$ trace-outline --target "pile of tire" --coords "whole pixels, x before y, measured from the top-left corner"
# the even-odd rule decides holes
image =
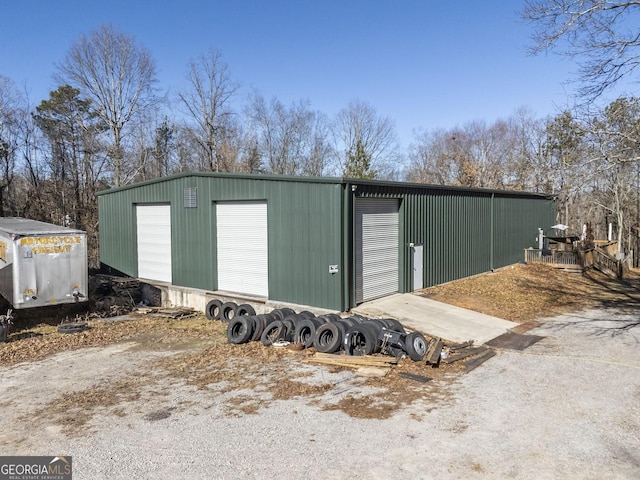
[[[227,333],[227,340],[233,344],[241,344],[253,341],[260,341],[267,347],[279,342],[286,342],[298,345],[302,348],[314,348],[321,353],[337,353],[344,350],[345,354],[358,356],[382,353],[398,357],[405,354],[415,361],[422,361],[428,349],[428,342],[420,332],[407,333],[401,323],[394,319],[373,319],[358,315],[352,315],[344,318],[336,314],[316,315],[307,311],[297,313],[289,308],[275,309],[266,314],[256,314],[254,309],[249,305],[237,305],[232,302],[224,303],[218,300],[213,300],[207,305],[206,312],[207,318],[228,322]]]

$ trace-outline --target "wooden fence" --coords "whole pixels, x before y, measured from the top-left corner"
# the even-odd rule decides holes
[[[524,250],[525,254],[524,262],[531,263],[543,263],[552,265],[561,268],[582,267],[579,256],[574,251],[557,251],[553,250],[549,252],[544,252],[540,250],[530,248]]]
[[[530,248],[524,250],[524,259],[526,263],[542,263],[550,265],[554,267],[578,271],[583,271],[592,268],[602,271],[603,273],[621,278],[622,276],[622,262],[613,258],[605,253],[601,249],[597,248],[586,251],[574,250],[576,251],[559,251],[553,250],[544,252],[540,250]]]

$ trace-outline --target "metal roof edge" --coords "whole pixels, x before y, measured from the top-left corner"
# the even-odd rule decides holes
[[[343,183],[341,178],[337,177],[301,176],[266,174],[236,173],[197,171],[199,172],[185,172],[117,187],[112,188],[96,192],[96,195],[99,196],[148,185],[170,181],[182,178],[195,177],[229,178],[238,179],[245,179],[275,181],[302,182],[307,183],[318,183],[341,184]]]
[[[405,188],[415,188],[427,190],[447,190],[460,191],[474,193],[497,194],[508,195],[542,197],[540,198],[555,199],[554,195],[533,192],[502,189],[493,189],[473,187],[466,187],[450,185],[443,185],[422,183],[380,180],[351,178],[341,178],[342,182],[354,185],[364,185],[383,186]]]
[[[532,192],[455,186],[381,180],[340,177],[298,176],[284,175],[262,174],[217,172],[198,171],[194,172],[185,172],[108,189],[96,192],[96,196],[105,195],[143,186],[191,177],[200,177],[223,178],[294,182],[339,184],[344,185],[364,185],[400,188],[415,188],[423,190],[438,190],[442,191],[449,190],[461,192],[533,197],[553,199],[553,195]]]

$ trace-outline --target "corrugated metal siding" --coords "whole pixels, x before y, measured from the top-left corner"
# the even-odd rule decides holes
[[[163,182],[153,182],[99,195],[100,216],[101,262],[128,275],[137,276],[134,204],[166,202],[172,205],[173,284],[209,290],[218,290],[216,274],[217,268],[215,243],[216,229],[214,201],[266,200],[268,212],[269,260],[269,299],[318,306],[340,310],[342,305],[341,274],[329,274],[329,265],[342,265],[341,185],[325,181],[316,183],[284,181],[259,177],[249,178],[218,177],[193,175],[170,178]],[[184,187],[196,187],[198,194],[198,208],[184,208]]]
[[[400,266],[401,278],[400,291],[407,292],[412,289],[410,243],[424,246],[424,287],[431,286],[489,271],[494,268],[516,263],[522,259],[522,250],[530,244],[530,238],[535,239],[537,226],[549,227],[554,218],[553,202],[542,197],[510,195],[491,192],[420,188],[358,185],[356,196],[379,198],[399,198],[401,202],[400,215]]]
[[[338,310],[342,309],[341,294],[342,274],[330,274],[329,265],[337,265],[342,272],[341,185],[282,182],[279,188],[274,188],[268,200],[269,211],[270,271],[270,297],[275,299],[309,305],[321,306]]]
[[[412,279],[410,242],[424,245],[424,286],[435,285],[520,261],[523,249],[531,245],[539,227],[548,228],[555,220],[553,202],[538,196],[515,195],[498,192],[384,183],[349,182],[338,179],[312,179],[286,180],[276,177],[193,174],[178,176],[108,192],[99,196],[101,262],[127,274],[137,276],[136,265],[135,204],[170,202],[172,219],[172,271],[174,284],[210,290],[217,290],[215,249],[216,229],[214,201],[267,200],[268,214],[269,262],[269,295],[270,299],[335,309],[351,307],[355,300],[355,282],[353,230],[353,197],[390,198],[399,200],[399,291],[410,291]],[[197,191],[197,208],[184,208],[184,187],[195,187]],[[339,265],[339,274],[329,274],[329,265]]]
[[[524,249],[530,247],[537,248],[537,242],[538,228],[547,229],[555,223],[555,206],[552,200],[534,200],[504,196],[495,198],[494,207],[494,269],[516,263],[524,260]]]

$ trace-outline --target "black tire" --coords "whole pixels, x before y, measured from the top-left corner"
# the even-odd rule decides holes
[[[294,315],[288,315],[283,318],[282,321],[290,321],[295,325],[305,317],[301,317],[297,314],[292,314]]]
[[[347,327],[347,329],[359,324],[356,320],[350,317],[346,317],[341,319],[340,322]]]
[[[303,311],[297,314],[298,318],[303,319],[316,317],[315,316],[312,312],[307,311]]]
[[[341,318],[340,315],[336,314],[327,314],[320,316],[325,319],[329,322],[333,322],[341,320],[342,316]]]
[[[239,306],[234,302],[224,302],[220,308],[220,319],[225,322],[230,322],[235,316],[236,311]]]
[[[289,315],[295,315],[296,313],[294,309],[288,308],[284,307],[286,308],[281,308],[280,310],[282,313],[283,314],[283,318]]]
[[[391,318],[383,319],[383,320],[387,325],[387,329],[402,333],[406,333],[406,331],[403,326],[398,320]]]
[[[411,359],[418,362],[423,360],[426,354],[428,347],[428,343],[423,335],[419,332],[412,332],[406,336],[405,343],[405,350]]]
[[[0,324],[0,342],[6,342],[7,338],[6,332],[6,328],[5,326]]]
[[[246,316],[247,318],[251,318],[254,323],[254,330],[250,341],[259,341],[266,325],[266,320],[264,315],[256,315],[254,316]]]
[[[329,322],[317,328],[315,333],[313,345],[319,352],[326,353],[335,353],[340,349],[343,339],[343,334],[336,322]]]
[[[350,328],[345,334],[344,345],[346,355],[355,356],[370,355],[374,353],[378,344],[377,335],[374,329],[370,326],[366,324],[360,324]]]
[[[256,315],[255,309],[250,305],[248,304],[242,304],[237,306],[235,313],[236,316],[252,316]]]
[[[84,322],[76,322],[74,323],[70,323],[62,324],[57,327],[58,332],[64,334],[71,334],[81,332],[87,329],[88,325]]]
[[[362,322],[364,323],[371,326],[376,329],[377,333],[383,328],[386,328],[387,326],[386,322],[380,319],[370,319],[366,322]]]
[[[214,320],[219,320],[221,312],[222,301],[217,299],[213,299],[207,303],[205,310],[205,314],[207,319]]]
[[[240,344],[247,343],[253,335],[254,322],[250,317],[242,316],[233,319],[229,322],[227,330],[227,336],[229,343],[236,344]]]
[[[291,342],[294,340],[296,326],[296,322],[292,318],[294,317],[290,315],[285,318],[282,322],[285,328],[285,340]]]
[[[340,330],[342,338],[343,339],[346,332],[350,327],[345,324],[342,320],[338,321],[332,323]],[[342,343],[341,346],[339,347],[342,347]]]
[[[265,327],[269,325],[271,323],[277,320],[279,320],[279,318],[271,313],[267,313],[262,315],[265,320]]]
[[[295,338],[294,337],[295,343],[299,343],[304,344],[305,348],[310,348],[313,344],[313,342],[315,337],[316,329],[323,323],[315,318],[305,319],[299,322],[296,327]]]
[[[286,332],[286,328],[281,320],[276,320],[267,326],[264,330],[261,337],[261,342],[266,346],[271,346],[274,342],[278,341],[283,340]]]
[[[272,310],[271,314],[275,316],[278,320],[282,320],[286,317],[290,315],[296,315],[295,311],[289,308],[279,308],[281,309],[276,309]]]

